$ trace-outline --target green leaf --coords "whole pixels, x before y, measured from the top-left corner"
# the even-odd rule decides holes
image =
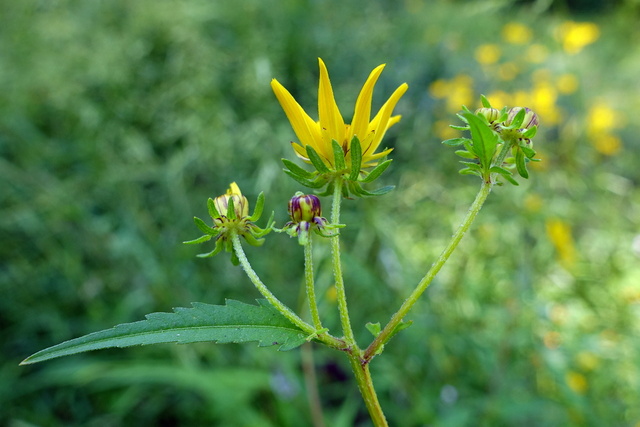
[[[536,135],[537,131],[537,126],[533,126],[524,132],[523,137],[530,139],[531,139]]]
[[[512,172],[508,170],[501,167],[495,166],[493,166],[490,170],[490,172],[493,172],[498,173],[504,177],[507,181],[514,185],[518,186],[519,184],[512,176]]]
[[[379,188],[370,192],[362,188],[359,183],[353,183],[355,184],[353,188],[354,192],[361,196],[381,196],[388,193],[396,187],[392,185]]]
[[[329,173],[330,171],[329,169],[315,150],[312,146],[308,145],[306,147],[306,151],[310,161],[316,169],[318,171],[321,173]]]
[[[197,244],[205,242],[211,239],[213,236],[206,234],[208,235],[204,235],[196,239],[188,241],[184,241],[183,244]]]
[[[352,137],[350,153],[351,151],[351,172],[349,176],[349,180],[356,181],[359,177],[362,161],[362,151],[360,142],[357,136]]]
[[[473,152],[475,152],[479,159],[483,169],[485,171],[489,169],[495,153],[498,142],[498,137],[481,118],[473,114],[464,114],[469,124],[473,142]]]
[[[531,158],[535,157],[536,153],[534,150],[529,147],[525,146],[520,146],[520,147],[525,155],[527,157],[531,159]]]
[[[194,222],[197,227],[204,233],[210,235],[216,235],[220,232],[219,231],[207,225],[204,221],[197,217],[194,217]]]
[[[444,144],[450,146],[458,146],[464,144],[464,143],[469,140],[466,138],[453,138],[441,142]]]
[[[219,218],[221,217],[215,206],[214,200],[212,198],[208,198],[207,202],[207,206],[209,214],[212,219]]]
[[[526,161],[525,156],[522,150],[518,149],[517,148],[515,155],[516,164],[516,168],[518,172],[523,178],[527,179],[529,176],[526,166]]]
[[[284,172],[295,180],[299,183],[307,187],[316,189],[321,187],[326,184],[326,181],[322,179],[317,179],[313,181],[310,180],[297,175],[291,171],[285,169]]]
[[[304,169],[288,159],[282,158],[281,160],[285,166],[285,167],[289,169],[289,171],[295,174],[304,178],[309,179],[314,178],[315,174]]]
[[[173,313],[154,313],[146,316],[146,320],[125,324],[70,340],[38,352],[21,362],[21,365],[29,364],[88,351],[107,348],[164,343],[184,343],[207,342],[228,343],[257,342],[261,346],[277,345],[283,351],[295,348],[305,342],[306,335],[264,300],[258,300],[258,306],[227,299],[225,306],[200,303],[192,303],[192,308],[176,308]]]
[[[472,153],[468,151],[464,150],[459,150],[455,151],[455,154],[463,158],[470,159],[476,159],[477,157]]]
[[[332,145],[334,157],[335,170],[341,171],[346,168],[344,151],[338,142],[332,139]]]
[[[483,95],[481,95],[481,102],[483,107],[486,108],[492,108],[491,104],[490,103],[487,98]]]
[[[367,176],[360,180],[360,182],[367,183],[369,183],[373,181],[379,177],[390,165],[392,161],[393,160],[389,159],[377,165]]]
[[[367,322],[365,326],[368,331],[375,337],[379,335],[381,331],[381,327],[380,322],[373,323],[371,322]]]
[[[263,211],[265,198],[263,191],[258,196],[254,210],[253,215],[248,219],[251,221],[257,221],[261,216]]]

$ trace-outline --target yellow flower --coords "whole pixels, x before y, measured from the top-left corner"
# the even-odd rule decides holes
[[[577,54],[586,46],[596,41],[600,35],[599,27],[595,23],[585,22],[581,23],[570,21],[566,21],[558,28],[558,35],[565,51],[570,54]]]
[[[510,22],[505,25],[502,30],[502,35],[503,39],[509,43],[514,44],[525,44],[529,42],[533,36],[530,28],[523,24],[515,22]]]
[[[319,121],[313,120],[296,101],[290,93],[274,78],[271,83],[272,89],[286,114],[300,143],[292,142],[293,149],[304,162],[310,163],[307,147],[312,147],[331,170],[335,170],[332,140],[336,141],[342,148],[347,169],[351,167],[351,141],[355,135],[359,138],[362,151],[362,169],[377,165],[377,160],[387,155],[393,149],[388,149],[375,154],[384,135],[389,128],[400,120],[401,116],[391,116],[393,109],[409,86],[405,83],[398,87],[375,116],[371,119],[371,105],[374,86],[385,65],[378,66],[369,75],[357,99],[351,124],[346,124],[337,106],[326,66],[319,57],[320,76],[318,94],[318,105]]]
[[[475,53],[475,58],[477,62],[483,65],[488,65],[496,63],[500,59],[501,53],[499,46],[495,44],[483,44],[476,48]]]

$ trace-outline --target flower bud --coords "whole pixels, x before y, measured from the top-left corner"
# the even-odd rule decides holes
[[[539,122],[538,117],[531,109],[524,107],[514,107],[509,110],[507,119],[504,124],[508,126],[511,125],[514,119],[519,112],[523,109],[525,110],[524,118],[521,125],[519,125],[519,128],[526,130],[538,125]]]
[[[321,217],[321,206],[320,201],[316,195],[305,195],[298,191],[289,202],[288,207],[290,216],[293,222],[297,223],[302,222],[313,222],[315,217]]]
[[[475,114],[478,115],[484,116],[490,124],[494,123],[500,116],[501,115],[499,110],[494,108],[488,108],[484,107],[486,108],[480,108],[476,110]]]
[[[229,200],[233,200],[234,211],[236,218],[240,219],[249,216],[249,206],[248,201],[245,196],[243,196],[237,184],[233,182],[230,187],[224,195],[219,196],[214,199],[214,204],[219,214],[223,216],[227,215]]]

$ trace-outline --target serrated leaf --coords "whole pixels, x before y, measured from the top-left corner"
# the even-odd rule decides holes
[[[481,118],[473,114],[465,114],[469,124],[473,142],[473,151],[477,155],[484,170],[488,170],[490,166],[495,153],[498,142],[498,137]]]
[[[360,180],[360,182],[367,183],[369,183],[373,181],[379,177],[390,165],[392,161],[391,159],[390,159],[378,164],[367,176]]]
[[[349,180],[356,181],[359,176],[362,163],[362,151],[360,142],[357,136],[354,136],[352,139],[350,148],[351,156],[351,172],[349,176]]]
[[[331,171],[329,169],[318,154],[312,146],[306,145],[306,151],[309,159],[315,168],[321,173],[327,173]]]
[[[344,152],[340,144],[336,141],[332,139],[332,146],[334,157],[334,161],[335,169],[339,171],[343,170],[346,168]]]
[[[309,179],[313,178],[316,175],[312,172],[310,172],[299,166],[293,162],[287,159],[283,158],[281,160],[287,169],[291,172],[295,174],[304,178]]]
[[[235,343],[258,342],[259,346],[278,345],[280,350],[290,350],[305,342],[306,335],[265,301],[260,299],[258,306],[227,299],[225,306],[200,303],[193,303],[191,308],[176,308],[173,313],[153,313],[146,316],[146,320],[118,325],[113,328],[89,334],[82,337],[70,340],[38,352],[21,362],[21,365],[29,364],[83,352],[114,347],[124,347],[163,343],[178,343],[182,344],[200,342]]]

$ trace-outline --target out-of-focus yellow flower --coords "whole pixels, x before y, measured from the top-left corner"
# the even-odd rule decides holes
[[[429,92],[434,98],[438,99],[442,99],[446,98],[449,88],[449,84],[446,80],[442,79],[437,79],[430,84],[429,88]]]
[[[595,149],[602,154],[609,156],[617,154],[621,151],[622,147],[622,143],[619,137],[615,135],[609,134],[601,134],[603,135],[592,136],[591,139]]]
[[[449,121],[439,120],[434,123],[434,133],[439,139],[444,140],[456,138],[460,137],[460,131],[456,130],[451,127]]]
[[[547,236],[555,248],[558,254],[559,260],[565,267],[570,268],[575,264],[576,256],[576,250],[569,224],[559,219],[550,219],[546,221],[546,228]]]
[[[557,107],[556,103],[558,95],[554,86],[548,82],[542,82],[534,85],[531,94],[531,99],[530,104],[532,109],[534,109],[539,116],[542,117],[545,123],[554,124],[558,123],[560,120],[560,113]]]
[[[612,130],[620,126],[618,120],[616,111],[604,103],[595,103],[590,108],[587,114],[587,133],[590,135],[598,135]]]
[[[408,87],[406,83],[399,86],[372,119],[370,115],[373,91],[376,82],[383,70],[384,64],[377,67],[370,73],[357,99],[352,124],[346,124],[337,106],[326,66],[323,61],[319,59],[320,74],[318,94],[318,108],[319,120],[315,121],[310,117],[287,90],[274,78],[271,83],[272,88],[288,118],[300,143],[293,142],[292,145],[297,155],[303,160],[310,163],[307,147],[312,147],[330,169],[335,169],[332,139],[339,143],[343,150],[347,168],[351,167],[351,155],[350,148],[353,137],[357,135],[362,149],[362,169],[377,165],[377,160],[387,155],[392,149],[376,153],[383,137],[388,129],[400,120],[401,116],[391,116],[392,112],[401,96],[405,93]]]
[[[507,93],[503,91],[497,91],[487,94],[486,98],[490,101],[491,105],[526,105],[526,103],[520,104],[515,103],[511,102],[511,96]]]
[[[595,23],[587,22],[582,23],[570,21],[567,21],[559,26],[557,34],[559,39],[562,44],[564,51],[570,54],[577,54],[586,46],[595,42],[599,38],[600,34],[599,28]]]
[[[578,394],[584,394],[588,388],[588,382],[586,378],[583,374],[573,371],[569,371],[565,376],[565,380],[567,384],[571,390]]]
[[[566,73],[559,76],[556,80],[556,85],[558,92],[564,95],[568,95],[576,92],[579,86],[579,82],[577,77],[574,74]]]
[[[528,43],[531,39],[533,35],[531,29],[525,25],[520,23],[514,22],[510,22],[505,25],[502,30],[502,38],[507,42],[513,44],[524,44]]]
[[[585,371],[591,371],[597,368],[600,363],[600,359],[593,353],[589,351],[583,351],[578,354],[576,358],[578,363],[579,367]]]
[[[499,79],[504,81],[508,81],[512,80],[517,77],[517,76],[520,71],[518,65],[512,62],[508,62],[501,64],[498,68],[497,74]]]
[[[528,47],[525,53],[525,57],[527,61],[536,64],[540,64],[544,62],[547,58],[549,54],[548,48],[546,46],[539,44],[533,44]]]
[[[483,65],[488,65],[495,64],[499,60],[501,55],[501,51],[498,45],[494,44],[483,44],[476,48],[475,53],[475,58],[477,62]]]
[[[464,74],[459,74],[452,79],[449,84],[447,98],[447,110],[451,112],[458,112],[461,105],[469,105],[473,100],[475,96],[473,89],[473,78]]]

